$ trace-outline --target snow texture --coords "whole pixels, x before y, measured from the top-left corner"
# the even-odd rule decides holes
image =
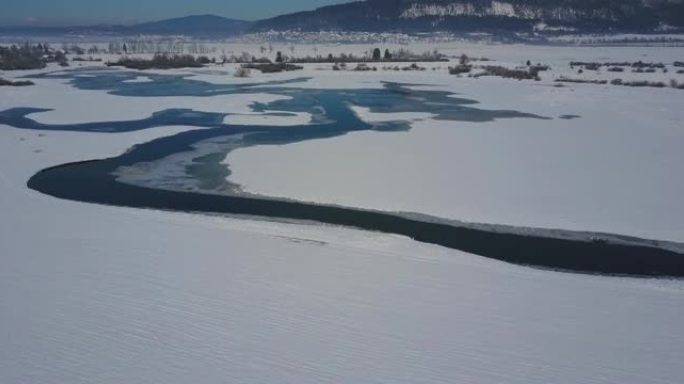
[[[25,180],[43,168],[69,162],[114,156],[137,144],[189,128],[161,127],[138,132],[111,134],[26,131],[0,125],[0,382],[4,384],[37,383],[450,383],[523,383],[672,384],[684,377],[684,286],[680,280],[649,280],[567,274],[515,266],[391,236],[318,225],[293,224],[101,206],[58,200],[27,189]],[[579,114],[580,119],[540,121],[523,120],[497,125],[420,121],[407,133],[364,133],[284,147],[258,147],[236,152],[230,159],[235,179],[252,189],[307,199],[401,209],[495,222],[522,221],[548,225],[592,226],[682,240],[682,133],[681,91],[581,85],[553,89],[548,83],[524,83],[499,79],[462,79],[437,75],[432,83],[480,101],[489,108],[519,108],[548,115]],[[42,80],[24,90],[0,89],[0,107],[27,106],[56,108],[41,119],[51,123],[148,115],[180,101],[194,106],[195,101],[155,98],[142,108],[127,98],[76,90],[55,80]],[[316,87],[378,82],[369,75],[351,74],[343,79],[307,68]],[[239,100],[202,98],[210,110],[241,109],[264,95],[241,96]],[[509,63],[536,56],[543,48],[484,49]],[[639,52],[595,50],[594,56],[633,56]],[[405,81],[430,83],[430,75],[403,74]],[[559,54],[577,59],[585,50]]]

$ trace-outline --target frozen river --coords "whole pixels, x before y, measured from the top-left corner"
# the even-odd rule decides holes
[[[577,271],[617,274],[676,276],[684,275],[683,245],[614,235],[565,231],[553,228],[514,228],[488,223],[484,225],[449,221],[441,218],[330,206],[247,195],[226,179],[230,173],[223,160],[234,149],[265,145],[281,145],[340,136],[351,132],[366,131],[396,132],[410,130],[410,123],[401,119],[370,123],[362,121],[350,106],[365,108],[372,114],[417,113],[427,114],[437,121],[481,123],[507,119],[552,120],[548,117],[511,110],[491,110],[480,108],[475,100],[460,98],[443,91],[415,90],[399,83],[385,83],[378,89],[336,90],[332,89],[308,90],[292,87],[292,83],[305,82],[309,79],[267,83],[258,85],[224,86],[174,76],[154,75],[145,83],[129,82],[134,73],[97,71],[92,73],[72,73],[44,76],[69,79],[76,88],[104,90],[123,97],[173,97],[248,93],[258,86],[260,91],[287,97],[270,103],[252,104],[252,111],[286,117],[302,112],[311,116],[311,123],[286,127],[265,125],[245,126],[222,123],[229,114],[212,113],[178,109],[160,110],[147,119],[138,120],[58,125],[39,123],[26,116],[46,110],[17,107],[1,113],[0,121],[19,128],[50,130],[109,132],[124,132],[168,125],[185,125],[208,128],[171,136],[137,146],[118,158],[60,166],[41,172],[29,181],[29,187],[57,197],[88,202],[135,207],[214,213],[225,213],[311,221],[404,235],[419,241],[441,245],[479,255],[522,264]]]
[[[457,250],[464,247],[524,238],[521,246],[539,247],[546,240],[556,249],[575,246],[676,251],[682,241],[681,166],[681,90],[581,86],[555,87],[547,81],[524,83],[499,79],[460,79],[441,73],[359,74],[332,74],[309,66],[301,73],[237,80],[222,72],[168,73],[85,70],[34,76],[35,87],[0,90],[0,313],[0,382],[5,383],[299,383],[523,383],[670,384],[684,377],[683,285],[680,279],[622,277],[561,272],[507,263]],[[484,54],[503,61],[550,52],[544,59],[558,56],[554,48],[487,47]],[[575,50],[571,58],[617,60],[634,56],[623,49]],[[445,225],[448,233],[440,240],[422,238],[416,229]],[[491,236],[490,241],[468,242],[468,236]],[[456,239],[449,247],[434,245],[445,239]],[[664,52],[655,48],[643,50],[654,57]],[[409,234],[395,229],[402,220]]]

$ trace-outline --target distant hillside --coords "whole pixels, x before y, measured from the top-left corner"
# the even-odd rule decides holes
[[[138,34],[161,35],[183,35],[199,37],[210,37],[233,36],[241,33],[252,24],[246,21],[229,19],[212,15],[202,15],[200,16],[191,16],[160,21],[140,24],[128,27],[127,31]]]
[[[202,15],[184,17],[127,26],[114,25],[60,27],[0,27],[0,35],[5,36],[126,36],[149,35],[181,35],[199,38],[220,38],[236,36],[242,33],[251,26],[251,22],[229,19],[212,15]]]
[[[484,32],[508,32],[531,31],[535,29],[558,30],[573,30],[581,32],[616,31],[650,32],[675,28],[684,28],[684,0],[464,0],[368,0],[323,7],[316,10],[285,15],[258,22],[252,27],[252,31],[285,30],[313,31],[328,30],[357,31],[390,31],[413,32],[445,31]]]

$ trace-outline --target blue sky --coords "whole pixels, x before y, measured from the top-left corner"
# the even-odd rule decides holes
[[[157,20],[173,17],[197,14],[212,14],[239,19],[253,20],[301,10],[313,9],[320,6],[343,2],[342,0],[104,0],[0,0],[1,11],[0,18],[2,25],[18,24],[51,25],[101,23],[131,23],[140,21]]]

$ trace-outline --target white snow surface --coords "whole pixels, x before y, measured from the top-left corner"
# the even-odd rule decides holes
[[[670,88],[635,88],[609,85],[573,84],[558,88],[552,80],[558,75],[575,76],[554,48],[545,48],[550,52],[534,47],[537,61],[551,63],[554,73],[544,74],[541,82],[508,80],[497,78],[461,78],[438,72],[350,74],[341,82],[334,76],[318,76],[305,86],[320,87],[380,87],[380,81],[397,81],[424,85],[413,89],[444,90],[481,102],[474,107],[486,109],[509,109],[538,114],[551,120],[507,119],[483,123],[456,122],[430,119],[413,122],[411,131],[405,133],[357,132],[339,138],[303,142],[287,146],[263,146],[240,149],[231,153],[225,161],[231,168],[230,181],[243,186],[245,192],[322,203],[395,211],[415,212],[470,222],[615,233],[663,240],[684,241],[684,175],[680,165],[684,159],[684,91]],[[577,49],[582,60],[609,61],[626,59],[624,49],[605,48],[591,56],[581,56],[592,49]],[[412,114],[361,114],[369,122],[381,115],[382,120],[412,120]],[[610,74],[582,74],[587,78],[618,76],[627,79],[645,75],[629,73]],[[519,51],[512,50],[499,61],[511,65]],[[659,50],[643,49],[648,53],[633,52],[632,57],[654,56]],[[675,75],[661,73],[648,75],[660,79]],[[565,115],[577,115],[572,119],[559,118]]]
[[[370,123],[376,123],[398,121],[406,121],[413,122],[426,120],[435,115],[428,113],[405,112],[401,113],[374,113],[368,108],[357,106],[351,106],[351,108],[358,117],[364,121]]]
[[[566,274],[511,265],[398,237],[320,225],[292,224],[101,206],[60,200],[27,189],[26,180],[38,170],[62,163],[117,155],[132,146],[188,127],[166,127],[120,134],[26,131],[0,125],[0,374],[0,383],[213,383],[534,383],[672,384],[684,377],[684,284],[678,280],[651,280]],[[511,120],[482,124],[422,121],[409,133],[364,133],[283,147],[260,147],[237,152],[230,159],[237,180],[245,181],[247,169],[273,184],[246,182],[247,187],[273,188],[304,198],[292,185],[314,178],[322,200],[339,201],[322,170],[339,178],[335,185],[351,198],[345,202],[421,209],[424,214],[442,203],[440,216],[448,216],[460,199],[438,196],[457,192],[476,199],[468,203],[475,217],[504,219],[511,211],[483,203],[513,194],[522,200],[516,209],[527,212],[527,198],[549,209],[542,191],[566,205],[569,187],[586,204],[591,194],[610,206],[630,203],[637,195],[645,209],[668,204],[674,215],[681,205],[672,205],[678,184],[662,184],[680,168],[681,116],[674,104],[681,95],[669,91],[577,86],[560,89],[495,79],[463,80],[440,78],[442,86],[482,101],[485,108],[511,108],[551,115],[578,113],[582,119],[545,121]],[[76,121],[84,116],[42,94],[51,86],[41,83],[24,91],[25,100],[57,107],[59,113],[44,117],[46,122]],[[267,172],[264,161],[276,169],[289,164],[286,180]],[[11,103],[13,89],[0,89],[2,108]],[[297,160],[315,154],[318,171]],[[437,202],[418,205],[413,195],[419,186],[424,199]],[[260,96],[243,96],[242,107]],[[314,81],[314,86],[326,86],[323,75]],[[347,171],[335,166],[336,160],[347,164]],[[551,177],[560,169],[568,179]],[[339,154],[352,146],[353,156]],[[478,181],[474,188],[459,180]],[[114,100],[103,94],[98,102]],[[380,190],[374,178],[386,184]]]
[[[146,83],[154,81],[150,78],[146,76],[139,76],[134,79],[126,80],[123,82],[128,83]]]

